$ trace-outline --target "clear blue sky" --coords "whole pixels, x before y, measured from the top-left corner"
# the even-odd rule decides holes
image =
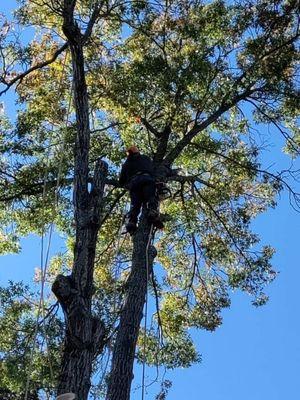
[[[167,373],[166,377],[174,382],[168,398],[172,400],[188,399],[193,400],[278,400],[299,398],[300,388],[299,372],[300,368],[300,304],[299,289],[300,279],[299,256],[300,216],[289,207],[288,196],[284,194],[279,201],[278,207],[258,217],[253,225],[255,230],[262,238],[262,242],[270,244],[278,250],[274,257],[274,264],[281,273],[267,291],[271,298],[267,306],[257,309],[251,306],[249,297],[237,293],[233,295],[232,307],[223,313],[224,323],[215,333],[199,332],[195,335],[198,348],[203,358],[203,362],[186,370],[182,369]],[[0,257],[0,285],[6,285],[8,279],[32,282],[34,268],[39,266],[40,248],[40,239],[32,237],[22,242],[22,254]],[[265,166],[269,165],[275,154],[276,162],[272,170],[278,170],[289,165],[289,159],[280,153],[281,141],[276,133],[275,147],[266,152],[263,159]],[[12,117],[15,111],[12,92],[0,100],[5,102],[7,110]],[[7,13],[15,5],[14,1],[5,1],[0,6],[0,12]],[[56,237],[53,243],[53,251],[61,249],[61,242]],[[133,395],[133,399],[141,399],[140,391]],[[148,399],[153,399],[153,390],[149,391]]]

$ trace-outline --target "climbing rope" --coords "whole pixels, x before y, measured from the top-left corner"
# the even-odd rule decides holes
[[[49,228],[48,242],[46,252],[44,252],[45,243],[45,224],[42,225],[41,240],[41,251],[40,255],[41,269],[41,288],[34,332],[32,343],[33,345],[31,350],[28,371],[26,382],[25,393],[24,400],[28,399],[30,379],[31,369],[32,366],[34,353],[36,346],[40,316],[42,315],[42,326],[47,348],[47,355],[49,366],[51,379],[54,380],[54,376],[49,349],[49,342],[45,324],[44,303],[44,295],[46,279],[51,245],[54,227],[54,222],[52,221]],[[64,150],[65,150],[66,138],[64,137],[60,151],[61,156],[59,163],[56,186],[55,189],[55,196],[54,207],[56,208],[58,204],[58,196],[62,171]],[[51,146],[49,145],[47,157],[47,162],[43,179],[42,203],[45,204],[50,155],[50,150]],[[72,99],[73,88],[72,86],[66,116],[66,126],[68,125]],[[61,78],[59,84],[58,92],[61,92],[67,56],[67,52],[64,59]],[[54,129],[54,125],[52,122],[51,129],[52,133]]]
[[[27,377],[26,381],[25,396],[25,400],[27,400],[28,396],[31,370],[33,359],[38,331],[40,314],[41,314],[41,310],[43,305],[44,292],[45,280],[45,272],[43,267],[44,259],[44,224],[42,228],[41,243],[41,253],[40,257],[41,267],[41,290],[40,294],[37,314],[34,332],[33,340],[33,344],[30,355],[30,359]],[[46,192],[46,170],[44,176],[44,177],[42,197],[43,203],[44,203]],[[49,159],[48,156],[47,159]]]
[[[54,213],[58,206],[59,200],[59,192],[62,173],[63,161],[63,157],[65,149],[66,143],[66,138],[64,135],[59,153],[61,156],[59,160],[59,163],[57,176],[57,180],[55,188],[54,208],[53,213]],[[41,309],[42,319],[42,326],[46,342],[48,359],[51,379],[54,380],[54,375],[51,360],[50,351],[50,347],[46,327],[45,323],[45,319],[44,294],[42,297],[42,305]],[[42,281],[44,287],[45,284],[48,266],[51,246],[54,228],[54,222],[52,218],[52,220],[49,229],[48,241],[45,260],[44,264]],[[66,116],[66,128],[68,125],[71,108],[73,89],[73,85],[71,88],[67,111]],[[43,243],[45,233],[43,230],[42,241]],[[43,257],[41,255],[41,266],[43,265],[42,262]],[[46,183],[45,185],[45,193],[46,191]]]
[[[148,284],[150,268],[149,257],[149,250],[150,244],[154,236],[153,233],[153,224],[151,224],[148,240],[146,247],[146,288],[145,307],[144,328],[144,334],[143,353],[143,357],[142,378],[142,400],[144,400],[145,396],[145,382],[146,362],[146,337],[147,325],[148,303]]]

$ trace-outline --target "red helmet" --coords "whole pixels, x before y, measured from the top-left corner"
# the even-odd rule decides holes
[[[139,153],[139,149],[135,146],[133,146],[135,145],[131,146],[127,149],[126,154],[127,152],[127,155]]]

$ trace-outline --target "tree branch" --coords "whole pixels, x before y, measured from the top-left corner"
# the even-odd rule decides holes
[[[246,99],[245,98],[259,89],[252,89],[251,90],[249,86],[244,92],[240,94],[235,96],[230,102],[226,103],[222,102],[219,108],[212,114],[208,117],[200,124],[195,124],[193,128],[181,139],[169,153],[165,158],[163,162],[170,166],[180,154],[186,146],[190,144],[193,138],[199,133],[205,129],[219,118],[223,114],[240,101]]]
[[[253,101],[249,98],[250,99],[246,99],[246,101],[253,105],[257,110],[260,113],[266,118],[267,118],[269,122],[273,124],[279,131],[287,141],[290,145],[293,150],[299,155],[300,153],[299,145],[293,140],[293,138],[288,135],[288,133],[283,130],[280,126],[275,119],[265,112]]]
[[[213,188],[215,187],[208,182],[202,179],[197,175],[191,175],[185,176],[179,175],[175,175],[173,176],[167,177],[166,180],[168,182],[174,181],[182,183],[191,182],[197,182],[202,184],[208,187]]]
[[[147,129],[152,133],[153,133],[155,137],[160,137],[161,135],[161,133],[156,129],[152,126],[146,118],[141,117],[141,121],[146,128]]]
[[[52,56],[51,58],[45,61],[39,63],[33,66],[26,71],[20,74],[11,80],[11,81],[7,82],[3,80],[1,82],[6,85],[6,88],[0,92],[0,96],[7,92],[11,86],[13,86],[16,82],[20,82],[28,75],[32,72],[38,69],[40,69],[54,62],[62,52],[68,48],[69,44],[68,42],[65,42]]]
[[[104,1],[100,1],[102,2],[97,2],[94,8],[91,16],[89,21],[85,32],[83,36],[83,40],[84,42],[90,37],[94,26],[98,18],[99,18],[101,9],[104,3]],[[106,13],[105,16],[107,16]]]

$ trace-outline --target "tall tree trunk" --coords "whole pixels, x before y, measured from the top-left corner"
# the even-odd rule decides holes
[[[156,255],[156,251],[154,247],[150,245],[147,252],[147,244],[149,243],[150,227],[146,220],[145,214],[143,215],[137,231],[133,238],[133,252],[131,273],[128,279],[125,302],[121,313],[119,326],[115,344],[113,351],[112,367],[109,380],[107,396],[107,400],[129,400],[131,384],[133,377],[133,368],[136,346],[141,322],[143,315],[143,311],[149,275],[152,271],[153,261]]]
[[[64,32],[69,40],[72,58],[73,71],[74,101],[76,113],[77,131],[74,155],[75,164],[74,171],[74,194],[73,199],[76,230],[76,241],[74,251],[74,262],[71,276],[58,275],[54,283],[52,289],[64,310],[66,326],[65,340],[58,386],[58,394],[73,392],[78,400],[86,400],[91,385],[92,365],[93,359],[103,348],[105,329],[101,320],[92,315],[91,302],[92,304],[94,262],[96,245],[100,222],[105,179],[107,175],[107,164],[99,160],[96,164],[91,191],[88,190],[88,181],[89,169],[88,160],[90,140],[89,109],[84,67],[83,42],[81,33],[73,18],[75,1],[65,1]]]
[[[58,275],[54,283],[52,289],[59,301],[64,311],[66,326],[65,340],[58,385],[58,394],[74,392],[79,400],[87,400],[91,382],[93,358],[102,351],[104,343],[105,328],[101,320],[92,315],[91,304],[95,250],[100,221],[101,206],[104,184],[107,169],[107,165],[98,160],[95,170],[93,186],[92,190],[88,197],[88,209],[84,225],[78,225],[76,232],[76,243],[74,251],[74,263],[71,276]]]

